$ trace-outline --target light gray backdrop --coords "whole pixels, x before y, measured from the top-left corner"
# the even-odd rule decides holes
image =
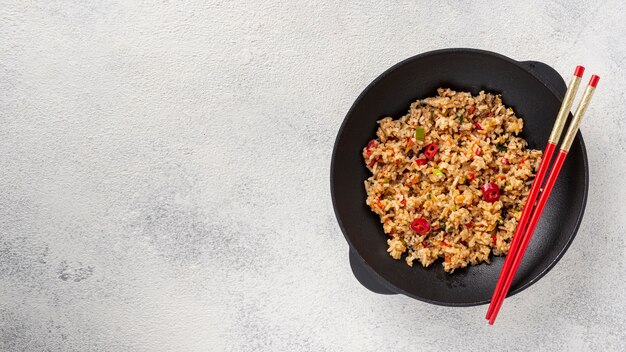
[[[626,350],[625,263],[626,134],[625,91],[626,22],[621,1],[521,1],[514,5],[482,1],[288,1],[190,1],[0,1],[0,351],[332,351],[581,350]],[[394,63],[421,52],[446,47],[473,47],[496,51],[516,59],[544,61],[567,77],[577,63],[587,65],[587,72],[603,76],[582,128],[589,154],[591,183],[587,211],[578,236],[558,266],[537,284],[507,302],[495,327],[488,327],[483,319],[486,307],[448,308],[430,305],[400,296],[382,296],[370,293],[356,282],[348,267],[347,246],[336,223],[329,194],[330,155],[337,130],[352,102],[369,82]]]

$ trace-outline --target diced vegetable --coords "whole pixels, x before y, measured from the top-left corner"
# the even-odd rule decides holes
[[[473,181],[475,178],[475,174],[472,172],[471,171],[468,175],[468,179],[471,181]]]
[[[428,233],[430,230],[430,226],[429,221],[423,218],[418,218],[414,220],[413,220],[410,225],[411,229],[418,234],[422,235]]]
[[[483,129],[481,125],[478,123],[474,123],[474,127],[478,130],[482,130]]]
[[[424,141],[425,137],[425,131],[423,127],[416,127],[416,129],[415,136],[416,140],[420,141]]]
[[[442,170],[435,168],[437,169],[433,169],[433,174],[440,176],[442,176],[445,174],[442,171]]]
[[[412,138],[407,137],[406,139],[407,141],[407,145],[405,150],[405,154],[409,152],[414,143]]]
[[[457,117],[456,117],[459,121],[459,123],[462,123],[464,118],[462,114],[457,114]]]
[[[415,161],[417,165],[421,166],[426,164],[427,163],[427,159],[423,158],[419,158],[421,159],[416,159]]]
[[[471,114],[475,111],[476,107],[477,106],[473,105],[469,108],[468,113],[469,114]]]
[[[507,147],[503,144],[497,144],[496,147],[497,150],[500,151],[506,151],[507,149]]]
[[[483,196],[484,200],[491,203],[498,201],[500,197],[500,191],[497,185],[494,183],[489,182],[484,185],[481,189]]]
[[[482,151],[480,147],[478,147],[475,152],[476,157],[477,156],[480,156],[482,153]]]
[[[431,143],[427,145],[424,150],[424,155],[427,159],[431,159],[434,157],[438,150],[438,144],[436,143]]]

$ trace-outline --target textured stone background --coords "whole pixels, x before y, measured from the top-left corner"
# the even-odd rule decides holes
[[[626,350],[625,258],[626,142],[625,89],[626,26],[620,1],[527,1],[505,5],[476,1],[319,2],[293,1],[281,5],[271,1],[193,1],[183,5],[173,1],[51,1],[25,2],[0,0],[0,351],[231,351],[254,350],[362,351],[519,350]],[[328,179],[331,150],[338,127],[354,99],[371,80],[397,61],[421,52],[444,47],[476,47],[495,51],[520,60],[532,59],[549,63],[565,76],[580,62],[603,77],[582,129],[588,148],[591,171],[590,199],[579,235],[559,265],[539,283],[508,301],[495,327],[488,327],[482,318],[486,307],[450,308],[429,305],[404,297],[374,295],[359,285],[348,268],[347,247],[332,213]]]

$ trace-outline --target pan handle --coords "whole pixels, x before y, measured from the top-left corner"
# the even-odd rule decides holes
[[[539,78],[557,93],[560,95],[559,98],[563,98],[567,89],[566,83],[562,77],[555,69],[548,65],[544,63],[536,61],[523,61],[519,63],[526,68]]]
[[[352,250],[349,250],[349,260],[352,271],[357,280],[366,288],[374,293],[390,295],[393,294],[398,294],[389,289],[378,280],[374,275],[371,270],[361,263],[361,262],[353,252]]]

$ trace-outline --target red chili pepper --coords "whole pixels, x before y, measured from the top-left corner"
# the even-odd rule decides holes
[[[422,218],[417,218],[411,222],[410,226],[412,230],[421,235],[426,234],[430,229],[430,225],[428,221],[426,219]]]
[[[406,198],[403,198],[401,201],[402,206],[403,205],[406,205]]]
[[[480,147],[478,147],[475,152],[475,155],[480,156],[482,153],[482,151]]]
[[[473,228],[474,227],[474,223],[471,221],[469,222],[468,222],[465,226],[469,228]]]
[[[473,181],[475,178],[475,174],[472,172],[471,171],[468,175],[468,179],[471,181]]]
[[[475,124],[474,122],[474,125],[477,130],[481,130],[483,129],[481,125],[480,124],[476,122]]]
[[[368,165],[371,169],[372,168],[376,162],[376,159],[373,159],[373,161],[372,159]]]
[[[475,111],[476,107],[477,106],[473,105],[469,108],[468,113],[469,114],[471,114]]]
[[[426,146],[424,152],[423,152],[425,157],[428,159],[432,159],[434,157],[438,150],[438,144],[436,143],[431,143]]]
[[[481,190],[482,191],[484,200],[491,203],[496,202],[500,197],[500,192],[498,186],[494,183],[489,182],[484,185]]]
[[[502,164],[508,165],[509,164],[509,160],[506,158],[502,158],[501,160]]]
[[[422,209],[424,209],[422,205],[419,205],[417,208],[417,210],[420,212],[424,210]]]
[[[445,247],[449,247],[449,245],[444,241],[442,241],[441,244]]]
[[[428,248],[428,242],[427,241],[423,241],[422,244],[424,248]]]
[[[493,244],[496,244],[497,242],[497,238],[496,234],[493,234],[492,237]]]
[[[415,161],[417,165],[421,166],[426,164],[427,163],[427,159],[423,158],[419,158],[421,159],[416,159]]]

